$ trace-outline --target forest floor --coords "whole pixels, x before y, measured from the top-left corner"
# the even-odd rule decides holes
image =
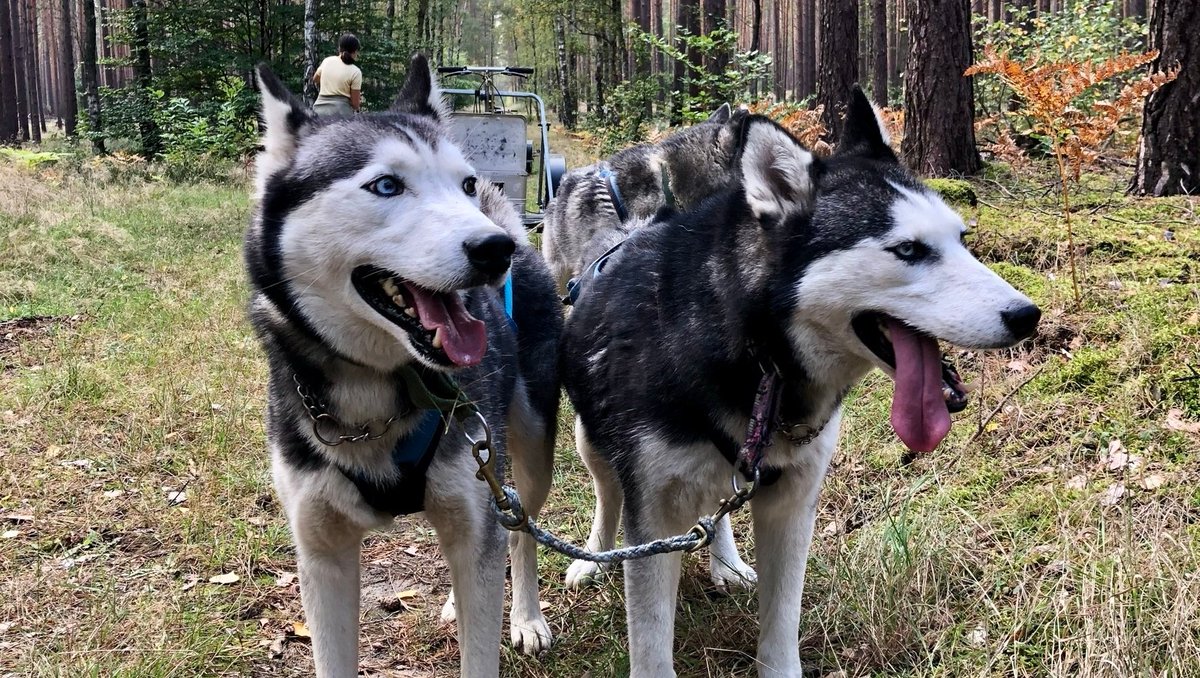
[[[902,465],[902,447],[888,427],[889,380],[873,373],[848,397],[842,445],[822,494],[798,643],[812,676],[1200,676],[1200,199],[1129,199],[1120,176],[1086,175],[1075,213],[1083,304],[1075,306],[1053,180],[1034,168],[1015,175],[994,167],[972,185],[980,206],[957,205],[971,226],[971,249],[1046,310],[1040,337],[1008,352],[957,354],[962,375],[980,387],[941,449]],[[49,164],[35,170],[0,160],[0,590],[0,676],[310,676],[310,654],[287,527],[270,484],[263,428],[265,363],[243,315],[246,292],[240,250],[249,209],[246,179],[177,186],[115,161]],[[402,519],[394,531],[370,536],[364,549],[362,667],[368,676],[456,676],[455,631],[437,620],[449,583],[430,527]],[[578,593],[562,586],[567,559],[542,551],[540,582],[556,645],[539,659],[503,649],[503,676],[620,676],[628,672],[621,574]],[[754,676],[756,602],[752,593],[717,591],[709,584],[705,556],[686,558],[674,641],[680,676]],[[569,409],[564,405],[553,491],[543,521],[581,543],[591,522],[592,498],[587,473],[573,451]],[[755,548],[744,515],[734,522],[742,551],[752,563]]]

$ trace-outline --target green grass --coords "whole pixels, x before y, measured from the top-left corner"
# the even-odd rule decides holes
[[[800,639],[802,658],[818,675],[877,676],[1200,676],[1200,493],[1197,488],[1200,438],[1165,426],[1167,410],[1178,407],[1185,421],[1200,421],[1200,304],[1194,279],[1200,248],[1197,200],[1134,200],[1122,195],[1116,178],[1087,177],[1076,217],[1083,258],[1084,304],[1073,307],[1063,237],[1047,177],[1002,175],[972,183],[979,207],[958,206],[974,224],[968,243],[995,269],[1031,295],[1047,311],[1040,338],[1011,352],[958,355],[964,377],[980,386],[945,445],[907,465],[886,422],[891,386],[874,373],[849,398],[842,447],[823,492],[808,576]],[[285,523],[271,490],[262,423],[266,368],[243,316],[245,289],[239,245],[250,207],[244,183],[177,185],[153,180],[153,169],[66,161],[36,168],[0,164],[0,243],[0,555],[0,676],[308,676],[310,648],[287,630],[303,618],[294,582],[275,580],[296,570]],[[449,582],[428,526],[405,519],[395,531],[369,537],[364,553],[363,668],[371,675],[451,676],[458,657],[453,630],[436,622]],[[538,660],[504,650],[504,676],[613,676],[628,670],[620,573],[588,591],[566,591],[561,583],[567,559],[542,551],[542,587],[557,645]],[[703,557],[686,559],[675,637],[680,676],[754,676],[755,596],[711,590]],[[591,483],[572,449],[570,412],[563,408],[554,486],[543,523],[582,543],[591,519]],[[375,603],[406,589],[417,591],[399,612],[385,612]],[[1105,464],[1110,446],[1138,457],[1137,467]],[[746,516],[736,517],[741,548],[754,558]],[[209,584],[210,576],[238,573],[235,584]],[[187,500],[173,503],[167,493],[183,489]]]

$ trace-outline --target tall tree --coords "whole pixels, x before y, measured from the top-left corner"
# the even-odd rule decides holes
[[[872,0],[872,21],[871,25],[872,45],[872,95],[877,104],[882,107],[887,107],[889,103],[888,78],[888,57],[887,0]]]
[[[139,97],[145,105],[143,110],[148,113],[151,109],[149,102],[150,90],[152,86],[152,66],[149,43],[148,13],[147,0],[132,0],[131,4],[133,24],[133,49],[135,73],[135,84],[139,91]],[[161,141],[157,126],[152,116],[144,114],[139,119],[139,131],[142,155],[153,158],[161,152]]]
[[[11,3],[5,2],[0,9],[0,143],[16,143],[18,135],[18,125],[16,99],[16,76],[13,55],[13,25],[11,19]]]
[[[313,80],[317,66],[316,23],[316,0],[304,0],[304,13],[303,26],[305,71],[304,71],[303,94],[305,100],[311,104],[316,98],[317,94]],[[422,35],[420,39],[423,45],[424,36]],[[424,26],[420,25],[421,30],[424,30]],[[425,21],[423,16],[420,21]]]
[[[85,99],[89,127],[91,132],[93,150],[98,153],[105,153],[105,148],[101,115],[101,105],[98,87],[97,38],[96,6],[94,0],[82,0],[83,33],[81,37],[81,84]]]
[[[908,0],[908,23],[911,39],[905,74],[905,114],[902,152],[908,165],[919,173],[935,176],[974,174],[982,167],[975,140],[973,121],[974,108],[972,79],[962,75],[972,62],[972,46],[970,16],[970,0]]]
[[[1159,50],[1159,57],[1151,64],[1154,70],[1180,69],[1177,78],[1163,86],[1149,96],[1145,104],[1142,131],[1132,189],[1135,193],[1157,196],[1200,193],[1200,63],[1200,32],[1196,28],[1200,23],[1200,4],[1194,0],[1157,0],[1151,4],[1149,47]]]
[[[18,141],[28,141],[31,137],[30,124],[31,114],[27,81],[27,39],[24,28],[24,12],[23,3],[17,1],[11,3],[10,17],[13,52],[13,75],[15,82],[16,102],[18,129]]]
[[[824,0],[820,6],[820,27],[819,63],[817,87],[817,102],[824,107],[822,121],[829,131],[827,140],[840,140],[845,109],[853,86],[858,80],[859,11],[858,0]]]
[[[59,90],[59,114],[65,132],[69,137],[75,134],[77,114],[77,106],[74,77],[75,63],[72,37],[73,33],[72,0],[62,0],[60,18],[58,66]]]
[[[554,16],[554,29],[556,48],[556,67],[560,96],[558,111],[559,119],[567,129],[574,129],[577,124],[577,116],[578,104],[573,78],[572,60],[567,39],[566,30],[567,18],[560,13]]]
[[[31,111],[32,117],[31,121],[32,141],[41,143],[44,127],[43,109],[40,83],[37,8],[35,0],[23,0],[26,4],[26,33],[30,47],[27,77],[27,86],[30,93]]]
[[[698,0],[676,0],[676,26],[692,35],[699,35],[701,31],[700,22],[700,8]],[[682,94],[685,87],[684,81],[688,74],[687,64],[680,62],[676,62],[674,70],[673,91]],[[683,120],[683,113],[682,102],[685,97],[679,96],[672,102],[671,119],[672,124],[681,124]],[[686,57],[689,64],[696,64],[699,56],[694,48],[689,47],[686,52]]]

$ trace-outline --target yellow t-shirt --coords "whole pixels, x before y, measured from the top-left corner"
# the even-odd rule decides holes
[[[362,80],[361,70],[355,65],[344,63],[339,56],[330,56],[323,60],[316,72],[320,77],[319,94],[323,96],[338,95],[349,98],[352,90],[361,90]]]

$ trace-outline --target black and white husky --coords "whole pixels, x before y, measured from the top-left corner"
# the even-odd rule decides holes
[[[798,631],[805,571],[819,489],[839,436],[842,397],[874,366],[895,380],[890,422],[899,438],[913,450],[932,450],[950,430],[950,408],[964,404],[960,381],[943,364],[939,340],[980,350],[1010,346],[1033,334],[1041,312],[1031,302],[979,262],[963,247],[963,220],[897,162],[868,100],[856,89],[838,154],[819,161],[782,128],[762,116],[746,116],[738,130],[735,186],[685,213],[665,216],[635,231],[587,286],[567,322],[563,344],[563,379],[577,411],[577,445],[594,477],[599,496],[593,534],[607,546],[622,509],[627,540],[634,544],[682,532],[729,494],[733,460],[746,432],[756,389],[766,370],[776,370],[782,382],[778,430],[766,452],[762,484],[751,504],[757,558],[760,632],[757,657],[760,676],[801,677]],[[625,562],[625,584],[632,677],[673,677],[672,638],[681,557],[677,554]],[[797,426],[821,431],[809,442],[783,435]]]
[[[252,291],[250,316],[270,366],[267,430],[274,477],[296,544],[303,605],[312,634],[316,674],[323,678],[357,676],[360,543],[366,531],[389,524],[395,515],[423,510],[436,530],[454,587],[446,612],[457,616],[462,676],[497,676],[506,556],[504,532],[490,510],[488,486],[476,478],[477,467],[460,424],[435,409],[418,409],[405,377],[451,373],[493,428],[496,453],[512,459],[515,480],[532,514],[548,494],[559,389],[556,359],[562,316],[543,260],[527,244],[517,216],[496,188],[480,181],[446,132],[447,113],[425,58],[417,55],[396,101],[385,113],[339,118],[312,118],[265,66],[258,71],[265,133],[257,162],[256,207],[244,249]],[[517,647],[531,654],[550,646],[550,631],[539,609],[535,543],[525,534],[513,538],[511,637]],[[501,284],[511,285],[512,315],[507,317]]]
[[[648,224],[661,207],[688,208],[727,187],[736,174],[732,170],[738,129],[747,112],[724,104],[700,124],[673,133],[658,143],[637,145],[623,150],[602,162],[570,171],[564,178],[555,200],[547,210],[541,248],[561,293],[566,290],[568,280],[580,275],[587,265],[637,229]],[[710,578],[717,587],[750,588],[757,574],[738,554],[729,518],[724,518],[717,524],[715,537],[709,551]],[[591,583],[602,566],[588,561],[576,561],[566,573],[567,586],[574,588]],[[612,548],[611,541],[601,541],[594,531],[588,543],[590,549]]]
[[[572,170],[564,177],[544,220],[542,251],[562,291],[569,280],[596,257],[590,256],[595,249],[602,253],[666,205],[684,208],[695,205],[727,185],[734,151],[736,124],[746,111],[733,112],[728,104],[723,104],[704,122],[676,132],[655,144],[641,144],[624,149],[602,162]]]

